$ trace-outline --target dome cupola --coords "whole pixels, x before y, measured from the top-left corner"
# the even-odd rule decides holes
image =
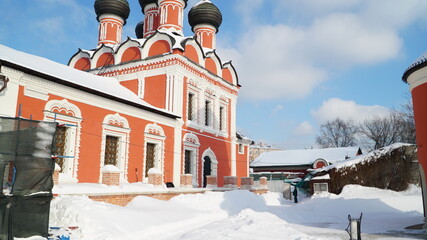
[[[147,5],[152,4],[156,4],[157,6],[158,2],[157,0],[139,0],[139,3],[141,7],[143,13],[145,14],[144,10]]]
[[[201,0],[201,1],[192,7],[188,15],[189,22],[194,32],[194,28],[196,25],[203,24],[208,24],[213,26],[217,29],[215,30],[218,31],[220,26],[222,23],[222,15],[219,9],[209,0]]]
[[[103,14],[112,14],[120,16],[126,23],[126,19],[129,17],[130,11],[129,3],[125,0],[96,0],[94,4],[95,12],[96,12],[98,21],[99,21],[99,17]]]
[[[135,33],[137,38],[140,39],[144,37],[144,21],[140,21],[136,26],[135,29]]]
[[[127,0],[96,0],[94,4],[95,11],[99,22],[99,30],[98,45],[105,44],[117,44],[121,42],[123,27],[126,23],[126,20],[129,16],[130,10],[129,5]]]

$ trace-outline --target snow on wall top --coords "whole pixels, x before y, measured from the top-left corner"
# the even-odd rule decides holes
[[[427,62],[427,52],[425,52],[425,53],[416,59],[405,71],[403,75],[402,80],[405,82],[407,82],[407,79],[409,76],[410,75],[417,70],[425,66]]]
[[[157,108],[142,100],[134,93],[132,91],[121,85],[117,79],[110,77],[103,77],[84,72],[59,63],[41,57],[15,50],[0,44],[0,60],[24,67],[43,74],[60,79],[64,81],[90,89],[121,99],[146,107],[170,114],[170,112]]]
[[[337,162],[333,165],[330,165],[323,168],[314,170],[313,173],[324,172],[328,171],[334,168],[336,169],[340,169],[342,168],[355,166],[357,164],[362,163],[366,163],[377,159],[381,156],[383,156],[389,153],[395,149],[399,148],[403,146],[411,146],[412,144],[399,143],[395,143],[386,147],[381,148],[359,156],[353,157],[349,159]]]
[[[347,157],[355,157],[360,147],[344,147],[342,148],[336,148],[314,149],[292,150],[277,151],[265,152],[256,158],[250,165],[251,167],[274,166],[285,166],[306,165],[313,164],[316,160],[320,158],[325,160],[329,162],[334,162],[338,161],[343,160]]]

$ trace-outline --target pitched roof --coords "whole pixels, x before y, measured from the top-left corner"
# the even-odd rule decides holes
[[[280,166],[290,166],[309,165],[313,164],[316,160],[320,158],[325,160],[329,162],[334,162],[347,159],[345,157],[352,157],[356,156],[359,150],[359,147],[345,147],[341,148],[334,148],[314,149],[292,150],[277,151],[265,152],[255,159],[250,165],[252,167]]]
[[[13,49],[0,44],[0,65],[4,65],[52,81],[88,92],[120,102],[121,102],[170,117],[177,118],[174,114],[159,108],[157,108],[144,101],[131,91],[119,83],[117,79],[110,77],[103,77],[84,72],[59,63],[50,60]]]

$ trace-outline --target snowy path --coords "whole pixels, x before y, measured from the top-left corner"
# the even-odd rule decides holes
[[[83,197],[61,197],[53,201],[51,211],[51,226],[80,226],[80,237],[73,239],[122,240],[148,239],[159,240],[235,240],[268,239],[277,240],[348,239],[348,234],[344,231],[348,223],[348,213],[357,218],[363,211],[362,227],[363,239],[427,239],[427,234],[404,231],[405,227],[421,223],[423,219],[420,190],[415,188],[401,193],[357,186],[348,186],[340,196],[330,194],[318,195],[312,198],[304,199],[299,205],[281,198],[279,194],[271,193],[261,196],[257,196],[247,191],[234,191],[222,193],[214,192],[192,195],[183,195],[173,198],[169,201],[162,201],[146,197],[137,197],[125,207],[120,207],[108,204],[96,202]]]

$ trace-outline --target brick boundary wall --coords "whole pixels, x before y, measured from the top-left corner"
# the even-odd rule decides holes
[[[190,188],[194,187],[192,185],[192,174],[181,174],[180,177],[180,183],[181,187],[186,188]]]
[[[100,202],[103,202],[119,206],[125,206],[137,196],[145,196],[154,198],[159,200],[163,200],[167,201],[176,196],[183,194],[198,194],[207,192],[212,190],[201,190],[197,191],[179,191],[175,192],[155,193],[145,193],[125,194],[127,193],[121,194],[109,194],[99,195],[77,194],[74,195],[82,195],[87,196],[92,200]],[[266,189],[252,189],[250,191],[257,195],[261,195],[266,193],[269,191]],[[61,195],[55,194],[54,197],[62,196]],[[66,195],[72,195],[74,194],[63,194]],[[224,191],[229,191],[228,189]]]
[[[118,172],[103,172],[102,175],[102,183],[109,186],[116,186],[120,185],[120,173]]]

